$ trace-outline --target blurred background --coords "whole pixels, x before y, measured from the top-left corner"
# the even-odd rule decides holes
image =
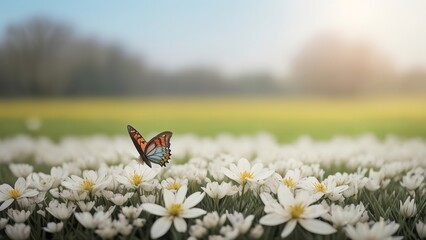
[[[261,131],[270,132],[282,141],[290,141],[304,135],[320,138],[328,138],[338,134],[353,135],[372,133],[380,137],[392,134],[402,137],[426,137],[426,2],[417,0],[408,3],[394,0],[378,1],[263,1],[184,1],[175,2],[155,1],[130,1],[125,4],[113,1],[80,1],[66,2],[48,1],[0,3],[0,137],[24,134],[57,138],[68,135],[109,134],[126,134],[126,125],[131,124],[142,132],[151,133],[162,130],[211,136],[219,133],[252,134]]]

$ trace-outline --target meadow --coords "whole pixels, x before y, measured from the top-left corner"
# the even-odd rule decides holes
[[[381,137],[391,134],[402,137],[426,137],[426,96],[412,96],[410,97],[380,97],[348,98],[291,98],[287,99],[275,98],[211,98],[145,99],[141,98],[127,99],[63,99],[45,100],[41,99],[17,100],[0,100],[0,137],[12,136],[16,134],[28,134],[34,136],[46,136],[57,140],[64,136],[100,134],[111,135],[126,135],[126,124],[132,124],[145,133],[151,133],[168,130],[178,134],[191,133],[203,136],[214,136],[220,133],[243,134],[254,134],[260,131],[269,132],[282,142],[289,142],[297,139],[302,135],[308,135],[316,139],[328,139],[336,135],[345,135],[354,136],[366,133],[371,133]],[[32,119],[39,123],[31,130]]]
[[[413,96],[349,99],[314,98],[310,99],[251,98],[243,99],[224,98],[184,99],[106,99],[0,100],[0,239],[210,239],[412,239],[426,238],[426,98]],[[147,139],[160,131],[169,130],[174,133],[171,142],[172,157],[165,167],[155,165],[151,168],[136,162],[138,154],[127,134],[126,124],[134,125]]]

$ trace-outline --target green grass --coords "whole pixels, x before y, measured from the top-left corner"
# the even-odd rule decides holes
[[[262,130],[271,133],[281,142],[291,141],[303,135],[309,135],[317,139],[327,139],[337,135],[347,135],[354,136],[366,133],[372,133],[380,137],[392,134],[405,138],[419,137],[426,139],[426,98],[421,97],[411,98],[394,97],[390,98],[356,99],[168,99],[164,100],[152,99],[110,99],[6,100],[0,101],[0,139],[20,134],[27,134],[33,136],[46,136],[56,140],[68,135],[79,136],[96,134],[115,135],[127,135],[126,125],[131,124],[144,134],[167,130],[172,131],[177,134],[193,133],[202,136],[214,136],[220,133],[230,133],[239,135],[256,133]],[[378,221],[380,217],[398,222],[401,226],[396,235],[403,236],[408,239],[414,239],[418,237],[415,232],[415,223],[419,220],[425,220],[426,210],[426,197],[420,190],[416,190],[415,201],[418,207],[416,217],[408,219],[403,218],[399,212],[399,201],[405,201],[408,193],[400,184],[398,179],[393,179],[387,187],[374,192],[362,190],[357,198],[346,199],[345,204],[363,202],[369,212],[370,220]],[[246,215],[255,214],[254,224],[258,222],[263,213],[264,205],[256,194],[249,193],[242,196],[227,196],[218,203],[207,197],[197,206],[210,212],[215,210],[221,213],[239,211]],[[58,221],[48,214],[46,220],[34,211],[31,215],[29,223],[32,227],[31,238],[73,238],[92,239],[97,236],[91,231],[83,228],[73,216],[65,223],[64,230],[56,235],[45,233],[40,229],[50,221]],[[345,239],[344,230],[339,229],[337,233],[323,237],[308,232],[298,226],[288,239]],[[149,228],[157,218],[144,211],[141,216],[147,220],[145,227],[133,229],[131,236],[141,239],[149,239]],[[6,164],[0,164],[0,182],[13,184],[15,180]],[[279,239],[283,226],[274,227],[265,226],[264,239]],[[190,235],[177,233],[173,228],[162,239],[185,239]],[[34,164],[33,159],[18,159],[34,165],[34,171],[50,172],[48,166]],[[41,128],[31,131],[27,126],[27,121],[32,118],[41,120]],[[326,175],[333,174],[337,171],[345,172],[352,171],[341,165],[325,169]],[[189,182],[190,193],[200,190],[206,183]],[[95,204],[107,207],[114,205],[103,198],[97,198]],[[135,205],[141,203],[137,193],[126,205]],[[162,200],[162,193],[156,190],[152,193]],[[219,227],[209,232],[213,234],[219,234]],[[41,209],[47,206],[47,201],[51,201],[51,196],[47,194],[48,198]],[[118,207],[113,214],[115,220],[119,212]],[[2,211],[0,217],[6,217],[6,212]],[[189,225],[194,224],[195,220],[188,220]],[[4,232],[0,232],[0,238],[4,238]],[[248,233],[240,238],[248,239]]]
[[[392,134],[402,137],[417,137],[426,138],[426,97],[389,97],[385,98],[339,99],[279,99],[273,98],[251,99],[152,99],[70,99],[36,100],[7,100],[0,101],[0,139],[18,134],[28,134],[34,136],[47,136],[56,140],[67,135],[89,135],[93,134],[118,135],[127,134],[125,125],[130,124],[145,134],[168,130],[178,134],[191,133],[203,136],[212,136],[225,132],[239,135],[244,134],[254,134],[261,131],[271,132],[280,141],[284,142],[291,141],[303,135],[309,135],[317,139],[327,139],[336,135],[358,135],[366,133],[372,133],[380,137]],[[30,131],[26,126],[27,118],[35,118],[40,119],[42,123],[41,128],[35,131]]]
[[[58,119],[55,118],[43,120],[43,125],[38,131],[31,131],[25,128],[25,120],[21,119],[0,119],[0,136],[4,138],[19,134],[27,134],[33,136],[47,136],[56,140],[68,135],[78,136],[82,136],[94,134],[117,135],[123,135],[127,134],[126,124],[132,125],[144,133],[149,133],[169,130],[177,134],[194,133],[201,136],[213,136],[219,133],[231,133],[239,135],[248,134],[255,134],[260,131],[265,131],[271,133],[281,142],[288,142],[296,139],[302,135],[309,135],[316,139],[328,139],[337,134],[354,136],[366,133],[373,133],[379,137],[384,137],[389,134],[393,134],[397,136],[405,138],[416,137],[426,138],[426,125],[424,120],[418,120],[362,121],[306,121],[302,122],[292,121],[276,121],[272,120],[264,121],[249,121],[237,122],[200,120],[196,121],[174,120],[152,121],[124,121],[106,120],[102,121],[88,120]]]

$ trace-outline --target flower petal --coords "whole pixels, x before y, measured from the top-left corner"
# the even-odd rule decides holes
[[[184,211],[181,215],[181,217],[186,218],[193,218],[198,217],[202,215],[206,214],[206,211],[202,209],[198,208],[191,208],[193,209],[188,209]]]
[[[254,180],[256,181],[265,179],[271,176],[274,172],[274,170],[264,170],[262,171],[255,176]]]
[[[121,175],[116,175],[115,178],[118,182],[126,186],[132,185],[129,179],[130,178],[125,177]]]
[[[318,234],[326,235],[331,234],[336,232],[336,229],[335,229],[330,225],[329,224],[319,220],[315,219],[299,219],[299,222],[301,226],[310,232]]]
[[[2,184],[1,186],[0,184],[0,193],[4,194],[8,196],[9,194],[8,195],[9,190],[13,189],[10,185],[6,184]]]
[[[281,234],[281,238],[285,238],[286,237],[293,231],[296,226],[297,222],[296,220],[292,220],[288,222],[285,226]]]
[[[307,207],[301,217],[307,219],[311,219],[316,218],[323,215],[324,214],[328,211],[325,207],[319,204],[315,205],[312,205]]]
[[[32,189],[27,189],[19,198],[29,197],[33,197],[39,194],[40,193],[36,190]]]
[[[168,217],[162,217],[158,219],[157,219],[152,226],[150,232],[151,238],[156,239],[162,236],[167,233],[171,226],[172,222],[172,218]]]
[[[348,189],[350,187],[347,185],[341,185],[343,186],[339,186],[334,189],[333,192],[338,193],[340,193]]]
[[[188,209],[194,207],[196,205],[204,198],[205,194],[206,193],[196,192],[192,194],[184,201],[184,203],[183,204],[184,208]]]
[[[223,171],[224,175],[233,180],[239,182],[239,176],[238,176],[233,172],[227,168],[222,168],[222,173]]]
[[[263,168],[263,164],[259,163],[254,164],[251,168],[251,172],[255,175],[259,173],[262,169]]]
[[[241,172],[246,171],[250,171],[250,166],[251,168],[249,161],[246,159],[245,158],[241,158],[238,162],[237,167],[238,165],[238,168]]]
[[[280,185],[278,189],[278,199],[279,201],[282,206],[287,207],[288,205],[292,205],[294,202],[295,201],[293,193],[291,192],[289,188],[283,185]]]
[[[164,203],[166,208],[168,208],[174,201],[175,203],[175,196],[173,192],[167,189],[164,189],[163,192]]]
[[[150,203],[145,203],[141,205],[143,209],[144,210],[152,214],[160,216],[164,216],[168,215],[168,213],[167,209],[159,205]]]
[[[183,203],[184,200],[186,196],[187,190],[187,185],[184,185],[180,187],[175,196],[175,202],[178,203]]]
[[[9,199],[8,199],[2,203],[0,207],[0,211],[2,211],[11,205],[14,200],[13,198]]]
[[[259,221],[262,225],[274,226],[277,225],[284,223],[290,219],[288,218],[287,218],[282,215],[275,213],[270,213],[272,214],[268,214],[262,217]]]
[[[173,221],[174,225],[174,226],[178,232],[185,232],[187,229],[187,225],[184,219],[180,217],[175,217]]]
[[[15,183],[15,189],[20,189],[21,191],[26,188],[26,182],[24,178],[23,177],[19,177]]]

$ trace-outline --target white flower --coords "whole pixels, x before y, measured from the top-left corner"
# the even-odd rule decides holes
[[[1,230],[5,227],[8,222],[8,219],[6,218],[0,218],[0,230]]]
[[[126,201],[127,203],[128,199],[132,197],[134,193],[135,192],[129,192],[124,195],[123,195],[119,193],[114,194],[109,200],[115,204],[115,205],[122,206]]]
[[[49,202],[49,207],[46,207],[46,209],[51,215],[60,220],[63,221],[67,220],[75,210],[75,205],[71,203],[68,203],[68,205],[65,203],[60,203],[56,200],[53,200]]]
[[[17,202],[20,208],[32,211],[35,209],[36,205],[36,204],[40,204],[44,201],[46,192],[39,192],[36,196],[28,198],[23,198],[17,199]]]
[[[422,239],[426,238],[426,224],[421,221],[419,221],[416,225],[416,229],[418,234],[421,239]]]
[[[409,196],[403,204],[401,200],[400,203],[400,211],[401,215],[402,215],[406,218],[410,218],[415,216],[417,212],[417,208],[416,204],[413,198],[410,202],[410,198]]]
[[[162,187],[168,190],[175,192],[181,188],[182,186],[186,186],[188,183],[188,179],[184,178],[183,179],[179,178],[170,178],[170,177],[161,182]]]
[[[364,188],[368,181],[369,181],[367,177],[364,177],[365,173],[362,173],[360,168],[360,171],[356,173],[349,174],[345,173],[340,175],[339,173],[336,173],[335,176],[336,181],[343,184],[347,183],[350,187],[345,191],[343,193],[344,197],[348,198],[353,196],[357,196],[362,188]]]
[[[59,188],[53,188],[49,190],[49,192],[52,196],[53,198],[57,198],[56,199],[61,197],[60,194]]]
[[[50,171],[50,175],[54,180],[52,187],[55,188],[59,186],[61,182],[67,178],[69,174],[68,175],[68,171],[64,168],[60,167],[52,167]]]
[[[114,228],[116,228],[121,235],[125,236],[129,235],[133,228],[133,225],[129,224],[128,220],[127,219],[123,214],[119,214],[118,216],[119,218],[118,220],[114,220],[113,223]]]
[[[321,205],[311,205],[315,200],[311,195],[303,191],[294,196],[290,189],[282,185],[278,189],[278,197],[279,203],[268,194],[264,193],[261,194],[261,198],[265,205],[265,211],[267,214],[260,219],[260,223],[264,225],[273,226],[284,223],[288,223],[285,226],[281,236],[283,238],[289,235],[294,229],[297,223],[310,232],[318,234],[330,234],[336,232],[334,228],[328,224],[319,220],[315,219],[327,212],[327,210]]]
[[[220,235],[209,235],[208,240],[230,240]]]
[[[94,207],[95,203],[95,201],[83,202],[85,201],[78,201],[77,204],[82,212],[90,212],[93,207]]]
[[[250,215],[245,218],[243,214],[238,212],[234,212],[233,214],[229,214],[228,211],[226,214],[228,219],[231,223],[233,228],[237,230],[239,234],[244,234],[248,231],[252,224],[253,218],[254,220],[254,215]]]
[[[393,222],[389,222],[391,223],[386,224],[382,218],[380,221],[375,223],[370,227],[368,223],[357,223],[355,227],[351,225],[345,226],[346,235],[353,240],[377,239],[390,239],[388,240],[397,239],[402,239],[402,237],[391,237],[398,229],[400,225]]]
[[[144,203],[155,203],[156,201],[156,195],[142,195],[141,197],[140,195],[141,202]]]
[[[9,164],[9,168],[13,174],[14,175],[17,177],[26,177],[32,173],[33,171],[33,166],[30,165],[25,163],[22,163],[18,164]]]
[[[43,230],[47,232],[54,233],[56,233],[61,231],[63,227],[63,222],[56,223],[54,222],[49,222],[46,227],[43,227]]]
[[[295,190],[298,185],[299,181],[300,181],[301,175],[300,169],[296,169],[292,170],[289,170],[284,177],[281,178],[281,176],[277,174],[278,179],[286,186],[290,189],[293,190]]]
[[[28,238],[30,234],[31,230],[30,226],[26,225],[22,223],[17,223],[13,225],[6,225],[6,227],[5,231],[8,237],[13,240],[23,240],[28,239]]]
[[[412,191],[416,190],[422,183],[424,179],[424,176],[415,174],[408,174],[403,177],[401,183],[400,181],[401,186],[405,187],[407,190]]]
[[[9,217],[10,218],[16,223],[24,223],[29,217],[31,213],[30,211],[21,210],[21,211],[13,209],[8,209],[7,213]]]
[[[141,206],[135,206],[137,207],[132,206],[126,207],[122,207],[121,211],[124,216],[131,219],[135,219],[139,217],[143,209],[144,208],[140,205]]]
[[[78,222],[86,228],[91,229],[93,229],[105,221],[110,218],[111,215],[115,208],[115,206],[110,208],[107,212],[102,211],[98,211],[92,215],[92,214],[88,212],[76,213],[74,215]]]
[[[28,189],[27,186],[28,186],[24,178],[20,177],[19,177],[15,183],[14,188],[7,184],[4,184],[0,185],[0,202],[3,202],[1,206],[0,207],[0,211],[2,211],[8,207],[14,202],[12,201],[18,200],[23,198],[32,197],[36,196],[39,192],[36,190],[32,189]]]
[[[76,175],[71,175],[73,176],[69,177],[64,181],[62,183],[63,186],[71,190],[80,191],[85,191],[95,193],[106,188],[110,183],[112,180],[111,176],[107,177],[105,172],[100,172],[98,176],[98,173],[92,170],[86,171],[88,170],[84,171],[83,172],[83,178],[80,177]]]
[[[230,240],[236,239],[239,235],[239,233],[238,229],[231,228],[233,227],[229,225],[227,225],[222,227],[221,226],[220,233],[225,236],[224,237],[225,239]]]
[[[206,228],[200,225],[197,224],[190,226],[189,235],[196,238],[196,239],[201,238],[203,238],[208,232]]]
[[[157,215],[161,217],[155,221],[151,228],[150,234],[152,238],[158,238],[163,236],[170,228],[173,221],[174,226],[178,232],[185,232],[187,229],[187,225],[184,218],[194,218],[202,215],[207,212],[199,208],[192,208],[196,205],[203,199],[205,193],[196,192],[189,196],[185,200],[185,196],[187,192],[187,186],[185,185],[180,188],[175,195],[171,190],[164,189],[163,196],[164,194],[164,199],[165,207],[155,204],[150,203],[146,203],[142,204],[144,210],[152,214]]]
[[[228,195],[228,196],[236,194],[238,192],[238,188],[237,187],[232,185],[231,183],[223,182],[220,184],[217,182],[210,182],[206,184],[206,187],[201,187],[208,196],[214,199],[221,199],[226,196]]]
[[[103,190],[99,192],[102,193],[99,195],[101,195],[108,200],[114,196],[114,192],[107,190]]]
[[[368,220],[368,215],[363,204],[361,203],[358,205],[353,205],[355,204],[347,205],[344,208],[338,205],[331,205],[329,213],[326,214],[322,216],[325,219],[332,222],[334,227],[337,228],[348,225],[348,224],[352,225],[357,223],[361,221],[365,221]]]
[[[257,224],[255,227],[250,230],[250,237],[254,239],[258,239],[262,236],[264,232],[264,228],[261,226],[263,225]]]
[[[144,164],[140,164],[135,161],[133,161],[133,162],[124,168],[124,176],[120,175],[115,176],[116,180],[128,188],[136,188],[141,186],[150,185],[151,180],[153,180],[158,173],[158,171],[152,168],[151,168]]]
[[[226,216],[224,213],[220,218],[216,211],[213,212],[209,213],[208,213],[204,216],[202,222],[204,227],[205,227],[208,229],[212,229],[218,226],[219,224],[219,226],[223,225],[226,220]]]
[[[384,179],[385,175],[384,176],[384,172],[380,171],[376,172],[370,169],[369,176],[368,180],[365,186],[368,190],[373,192],[376,191],[381,188],[383,189],[389,184],[390,180],[391,179]]]
[[[115,237],[118,233],[118,229],[114,227],[110,217],[103,222],[99,224],[99,228],[94,232],[97,234],[103,239],[111,239]]]
[[[337,186],[335,181],[331,178],[329,178],[323,181],[324,182],[319,182],[317,178],[313,177],[308,177],[301,182],[300,187],[314,194],[314,198],[316,199],[320,199],[323,195],[335,197],[335,199],[339,199],[341,195],[342,192],[349,188],[349,186],[347,185]],[[338,197],[334,196],[337,195]]]
[[[136,218],[138,219],[134,219],[132,223],[134,225],[132,226],[138,227],[140,228],[144,226],[146,222],[146,219],[140,218]]]
[[[64,199],[70,201],[74,202],[79,201],[83,201],[87,199],[88,199],[88,192],[84,191],[81,191],[64,189],[64,190],[59,193],[59,196]],[[53,190],[52,188],[49,192],[52,194],[52,190]],[[55,195],[57,194],[55,193],[54,193]]]
[[[53,185],[55,181],[55,179],[49,175],[47,175],[43,173],[31,173],[27,178],[28,183],[29,181],[29,185],[37,189],[37,190],[45,192],[49,190]]]
[[[232,164],[227,168],[222,168],[222,170],[227,177],[233,180],[242,185],[248,182],[255,183],[259,181],[263,180],[269,177],[273,174],[274,170],[263,168],[263,165],[261,163],[257,163],[251,166],[248,160],[244,158],[242,158],[238,161],[238,165]]]

